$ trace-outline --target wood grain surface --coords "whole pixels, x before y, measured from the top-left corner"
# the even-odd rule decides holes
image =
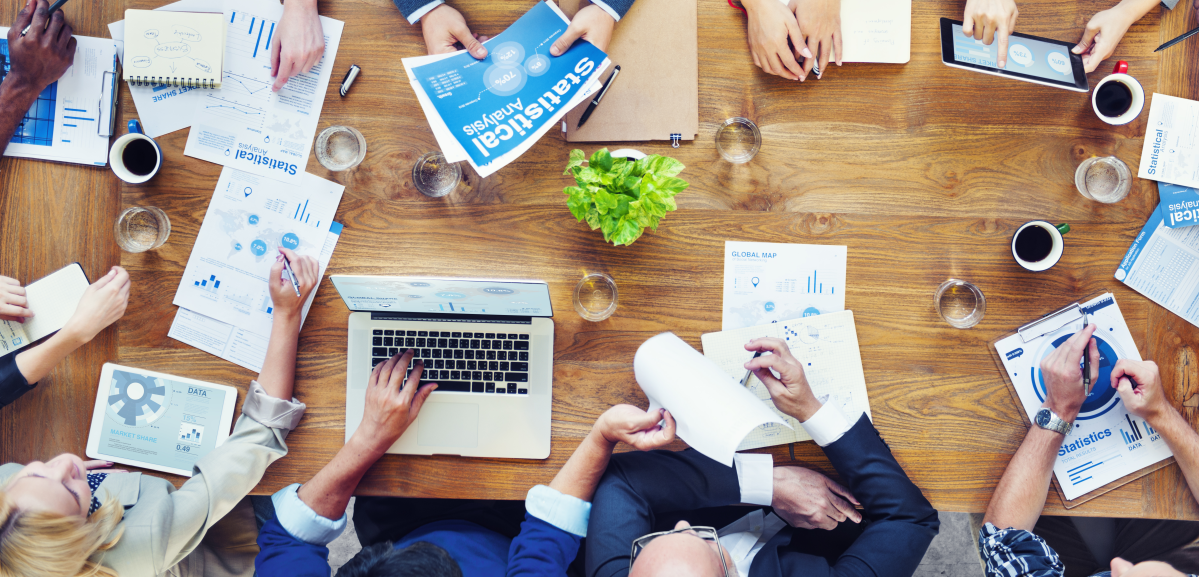
[[[363,132],[370,148],[361,167],[331,174],[311,159],[308,171],[347,185],[337,219],[346,225],[328,274],[459,275],[544,279],[550,283],[556,321],[552,455],[544,461],[386,455],[366,476],[359,494],[520,499],[532,484],[548,482],[603,410],[616,402],[647,403],[631,374],[633,354],[645,338],[671,330],[698,348],[700,334],[720,329],[724,240],[848,245],[847,308],[854,310],[875,423],[905,469],[939,510],[980,512],[1026,430],[988,344],[1038,315],[1098,291],[1114,291],[1143,356],[1160,362],[1177,407],[1199,391],[1195,345],[1198,329],[1115,281],[1111,274],[1158,200],[1154,182],[1135,180],[1131,197],[1113,207],[1087,201],[1073,189],[1074,167],[1090,155],[1116,155],[1134,168],[1138,165],[1148,112],[1129,125],[1112,128],[1095,118],[1086,95],[951,69],[940,63],[938,17],[960,18],[963,2],[914,1],[912,60],[907,65],[833,65],[822,79],[798,83],[766,75],[751,64],[742,14],[720,0],[700,0],[700,137],[676,150],[660,143],[633,146],[680,159],[691,187],[677,198],[680,209],[630,247],[611,247],[572,217],[564,204],[562,168],[572,147],[552,131],[517,161],[485,180],[467,172],[463,186],[444,199],[425,199],[411,185],[411,164],[436,145],[398,59],[425,51],[419,28],[407,24],[389,0],[323,1],[322,14],[347,22],[332,77],[356,63],[364,70],[346,99],[329,87],[319,128],[348,123]],[[170,305],[221,168],[183,155],[187,130],[161,137],[166,166],[147,186],[125,186],[105,170],[4,159],[3,273],[30,280],[70,260],[81,260],[91,276],[119,260],[135,280],[127,317],[55,371],[39,388],[0,412],[0,459],[23,461],[83,449],[100,364],[108,360],[246,388],[253,373],[166,337],[177,307]],[[300,427],[287,438],[292,452],[267,472],[258,494],[311,478],[343,444],[347,312],[326,280],[301,333],[296,395],[310,407]],[[1129,30],[1113,58],[1089,77],[1092,86],[1123,58],[1148,92],[1198,98],[1194,40],[1153,55],[1155,46],[1196,24],[1189,1],[1170,12],[1157,7]],[[1199,519],[1199,509],[1175,465],[1078,507],[1067,514]],[[1026,273],[1012,261],[1007,244],[1016,227],[1032,218],[1072,224],[1063,261],[1046,273]],[[1019,31],[1076,42],[1089,16],[1114,2],[1029,0],[1020,3]],[[174,227],[167,245],[149,254],[119,254],[110,229],[119,207],[149,204],[166,209]],[[949,276],[980,285],[987,298],[986,318],[975,329],[955,330],[939,320],[931,304],[934,289]],[[597,324],[574,314],[570,294],[577,280],[595,270],[615,277],[621,298],[615,316]],[[748,116],[762,127],[762,151],[746,166],[723,163],[714,147],[714,129],[729,116]],[[479,34],[496,34],[528,8],[529,0],[455,2]],[[107,36],[104,25],[121,17],[120,9],[68,3],[67,15],[82,34]],[[809,442],[769,449],[778,464],[791,461],[833,473],[818,447]],[[137,116],[127,89],[121,90],[121,121]],[[1053,491],[1045,511],[1066,512]],[[132,0],[120,7],[153,8],[157,3]],[[17,9],[5,5],[0,18],[10,22]]]

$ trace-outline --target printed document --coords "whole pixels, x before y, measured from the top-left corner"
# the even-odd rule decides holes
[[[223,8],[228,27],[222,89],[202,90],[184,151],[185,155],[296,185],[304,185],[306,177],[304,171],[313,146],[315,134],[343,29],[343,22],[320,16],[325,38],[325,50],[321,59],[311,71],[292,77],[279,92],[272,91],[270,44],[283,10],[282,5],[272,0],[226,0]]]
[[[279,247],[288,248],[302,255],[319,257],[345,186],[306,173],[303,187],[296,187],[225,167],[222,173],[198,234],[173,303],[192,311],[261,335],[269,335],[273,310],[267,282]]]
[[[116,63],[114,46],[110,39],[76,36],[77,46],[73,63],[61,78],[42,91],[17,128],[3,154],[9,156],[102,166],[107,166],[110,132],[111,108],[116,86]],[[11,59],[6,38],[9,28],[0,26],[0,54],[3,58],[3,76],[11,71]]]
[[[750,327],[844,310],[847,250],[846,246],[726,241],[725,246],[722,330]]]
[[[1164,440],[1148,423],[1131,414],[1124,406],[1109,377],[1118,359],[1142,360],[1113,295],[1108,293],[1082,304],[1082,308],[1089,316],[1090,322],[1098,327],[1094,334],[1101,357],[1097,379],[1083,404],[1072,431],[1066,436],[1054,465],[1054,474],[1066,499],[1073,500],[1087,493],[1172,456]],[[1013,334],[995,345],[1030,422],[1045,400],[1045,381],[1040,369],[1041,361],[1082,328],[1082,318],[1026,342],[1019,334]]]
[[[167,336],[259,373],[265,360],[270,332],[262,334],[180,307]],[[342,224],[334,222],[328,233],[318,261],[322,279],[340,236]],[[315,290],[310,296],[303,309],[301,319],[305,319],[315,297]]]
[[[606,55],[588,41],[577,41],[565,54],[555,57],[548,53],[552,45],[570,23],[555,4],[540,1],[501,34],[487,41],[488,56],[480,62],[464,50],[453,54],[402,59],[405,70],[442,151],[449,162],[468,160],[481,176],[489,175],[516,159],[575,106],[581,103],[597,88],[600,75],[610,63]]]
[[[833,404],[851,425],[864,413],[871,414],[852,310],[793,319],[778,323],[705,334],[701,338],[705,356],[717,364],[726,374],[740,382],[747,372],[744,366],[755,354],[745,350],[745,344],[756,338],[772,337],[784,340],[795,358],[802,363],[806,378],[815,395],[824,404]],[[798,421],[775,408],[767,387],[751,373],[746,386],[761,402],[777,414],[790,428],[770,422],[753,430],[744,438],[737,451],[812,440]]]
[[[1115,277],[1146,297],[1193,324],[1199,326],[1199,227],[1189,227],[1169,228],[1164,221],[1164,209],[1159,205],[1135,239],[1115,272]]]
[[[1151,100],[1149,116],[1139,169],[1138,177],[1192,187],[1199,187],[1199,102],[1162,94],[1154,93]]]

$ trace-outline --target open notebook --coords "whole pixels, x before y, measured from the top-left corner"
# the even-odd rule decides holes
[[[73,263],[26,286],[27,308],[36,315],[20,323],[0,319],[0,354],[10,353],[63,328],[75,311],[90,283],[79,264]]]
[[[802,363],[806,377],[815,395],[825,404],[833,403],[851,424],[863,413],[871,415],[852,311],[842,311],[758,326],[705,334],[701,338],[705,356],[713,361],[724,371],[739,381],[745,374],[744,364],[754,355],[743,346],[754,338],[775,337],[786,341],[793,356]],[[742,450],[812,440],[795,419],[776,409],[766,387],[756,377],[751,375],[746,387],[759,399],[782,417],[792,428],[770,423],[760,426],[745,437],[738,449]]]
[[[911,51],[912,0],[841,0],[841,26],[844,63],[906,63],[910,61]],[[789,0],[781,0],[785,5]]]
[[[226,43],[226,30],[224,14],[218,13],[172,12],[128,9],[125,13],[124,79],[136,85],[150,84],[210,88],[221,88],[224,54]]]

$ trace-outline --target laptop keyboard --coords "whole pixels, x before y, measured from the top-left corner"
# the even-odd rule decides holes
[[[424,360],[424,370],[419,384],[437,383],[438,391],[522,395],[528,394],[530,335],[511,333],[373,329],[371,353],[373,367],[410,348],[416,352],[407,372],[408,374],[418,360]]]

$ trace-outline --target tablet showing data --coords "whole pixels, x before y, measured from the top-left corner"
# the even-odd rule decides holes
[[[988,45],[962,33],[962,22],[941,18],[940,23],[943,62],[949,66],[1080,92],[1089,92],[1089,87],[1081,58],[1070,51],[1076,44],[1013,32],[1009,38],[1007,59],[1003,68],[998,68],[998,40]]]

